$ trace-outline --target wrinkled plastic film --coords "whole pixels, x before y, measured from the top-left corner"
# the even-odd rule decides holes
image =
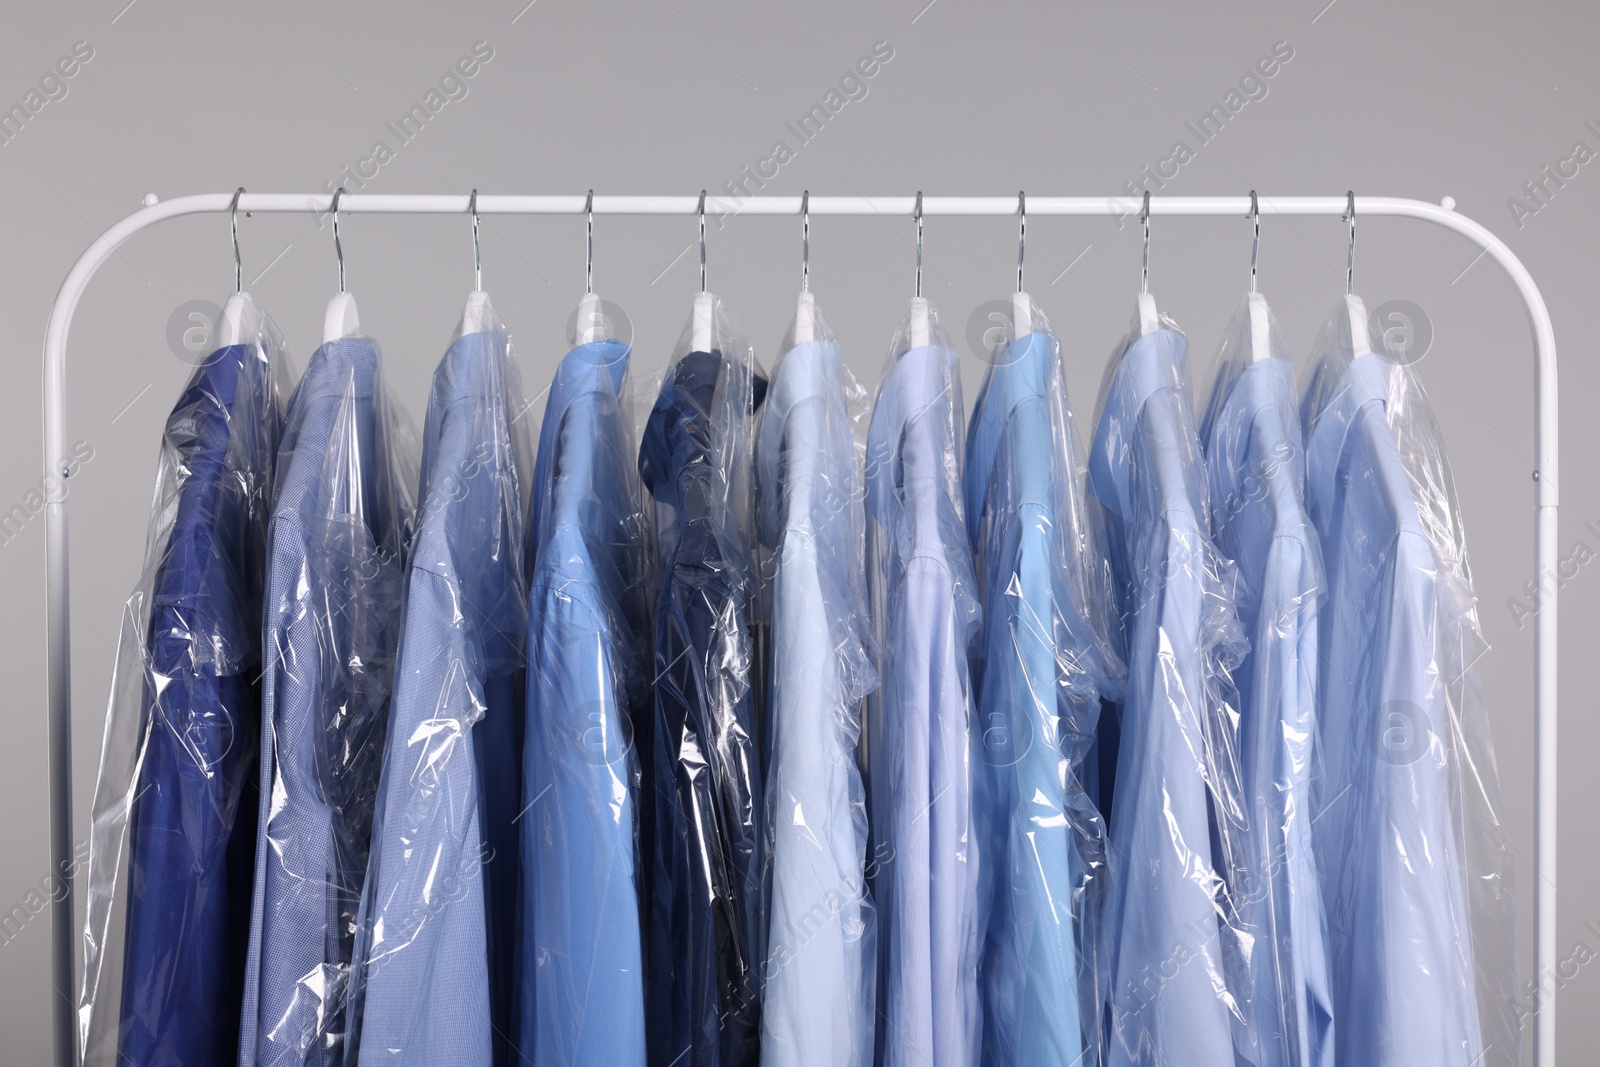
[[[647,939],[647,1021],[651,1064],[753,1065],[759,1057],[761,968],[766,952],[764,885],[766,841],[759,704],[763,693],[755,635],[759,575],[749,546],[754,542],[751,472],[754,420],[768,387],[749,344],[715,296],[700,293],[642,433],[638,469],[655,503],[660,580],[655,613],[653,713],[635,739],[644,754],[642,839],[652,844],[645,893],[650,903]]]
[[[974,724],[967,654],[981,615],[963,514],[961,468],[963,421],[957,355],[928,301],[918,299],[894,336],[874,406],[867,451],[868,564],[882,684],[868,707],[868,767],[873,839],[868,864],[879,914],[878,1059],[880,1065],[975,1063],[982,1038],[978,977],[983,933],[978,898],[980,860],[974,802]]]
[[[228,1062],[235,1058],[258,806],[257,741],[260,728],[260,579],[282,416],[279,398],[287,363],[277,329],[244,293],[229,302],[238,329],[233,343],[215,349],[197,365],[164,427],[141,581],[125,604],[91,816],[78,1016],[79,1051],[85,1064]]]
[[[589,1067],[614,1064],[644,1067],[646,1059],[638,822],[640,760],[633,723],[650,712],[649,515],[643,504],[632,425],[627,344],[604,341],[574,346],[557,369],[546,406],[534,479],[530,542],[533,560],[527,636],[528,689],[522,813],[523,927],[521,956],[519,1049],[527,1062]]]
[[[1326,928],[1312,838],[1311,780],[1315,777],[1320,618],[1324,589],[1319,540],[1305,508],[1305,462],[1290,353],[1264,297],[1254,292],[1243,301],[1228,326],[1217,356],[1202,428],[1210,493],[1211,521],[1219,549],[1236,563],[1236,606],[1250,649],[1233,673],[1238,685],[1241,775],[1246,813],[1243,871],[1231,887],[1244,954],[1241,998],[1250,1024],[1240,1032],[1240,1054],[1261,1067],[1319,1067],[1333,1062],[1337,1031],[1331,995]]]
[[[1314,785],[1315,835],[1328,918],[1340,1056],[1518,1064],[1522,1023],[1532,1012],[1516,989],[1512,866],[1483,696],[1474,666],[1483,651],[1457,501],[1437,426],[1412,368],[1373,351],[1360,301],[1348,297],[1334,312],[1318,341],[1301,414],[1307,428],[1308,501],[1322,540],[1330,591],[1323,611],[1322,776]]]
[[[388,392],[377,342],[358,334],[326,343],[314,353],[289,405],[268,542],[265,588],[261,795],[272,799],[260,812],[249,959],[243,999],[240,1053],[241,1064],[342,1064],[350,966],[389,717],[404,571],[413,521],[418,459],[415,428]]]
[[[983,593],[983,624],[972,658],[977,707],[983,856],[981,902],[986,924],[983,972],[985,1054],[999,1063],[1076,1063],[1100,1048],[1099,917],[1107,880],[1105,823],[1081,780],[1103,704],[1120,700],[1126,671],[1106,629],[1106,605],[1096,568],[1101,553],[1088,522],[1057,337],[1042,312],[1030,302],[1029,332],[996,345],[975,407],[966,446],[966,513]]]
[[[1229,672],[1246,648],[1235,614],[1232,567],[1210,540],[1207,482],[1191,407],[1185,338],[1166,318],[1142,335],[1137,321],[1114,355],[1102,392],[1089,471],[1090,490],[1103,509],[1129,670],[1126,693],[1112,725],[1119,727],[1112,780],[1100,782],[1100,805],[1109,814],[1110,882],[1104,922],[1108,1004],[1104,1060],[1111,1065],[1167,1065],[1233,1062],[1236,1030],[1247,1025],[1247,1000],[1241,997],[1243,940],[1230,890],[1243,872],[1244,809],[1237,739],[1237,702]]]
[[[863,695],[877,687],[865,587],[861,472],[849,413],[862,396],[819,309],[808,303],[787,336],[764,403],[755,449],[758,531],[770,585],[770,662],[767,737],[770,759],[765,797],[771,904],[762,1014],[762,1063],[784,1067],[826,1063],[847,1067],[871,1065],[875,1024],[876,914],[866,883],[868,820],[857,757]]]
[[[520,379],[506,330],[485,306],[477,332],[459,331],[434,376],[423,440],[421,510],[408,566],[386,745],[357,931],[346,1063],[487,1064],[512,1054],[515,1031],[514,966],[518,945],[519,827],[525,706],[524,646],[527,618],[523,565],[524,504],[531,465]]]

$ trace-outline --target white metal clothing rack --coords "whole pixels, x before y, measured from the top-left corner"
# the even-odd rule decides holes
[[[1455,211],[1449,197],[1439,204],[1403,198],[1355,197],[1353,210],[1362,218],[1384,216],[1420,219],[1456,232],[1482,248],[1504,269],[1521,297],[1533,331],[1535,408],[1533,489],[1535,524],[1534,577],[1544,596],[1534,635],[1536,674],[1534,689],[1536,868],[1533,1030],[1535,1067],[1555,1067],[1555,1012],[1538,981],[1556,961],[1557,783],[1557,615],[1554,589],[1545,589],[1541,578],[1557,561],[1558,447],[1557,360],[1552,325],[1543,297],[1526,268],[1501,240],[1479,223]],[[47,668],[52,870],[62,882],[52,913],[55,1064],[72,1067],[76,1059],[71,784],[71,664],[67,500],[63,491],[47,503]],[[62,461],[66,451],[66,342],[79,301],[98,268],[132,235],[165,220],[198,213],[329,211],[330,194],[250,194],[214,193],[157,202],[154,197],[96,239],[76,261],[54,301],[45,342],[43,394],[44,454],[64,480],[71,472]],[[1019,213],[1019,197],[921,197],[808,197],[810,214],[909,217],[919,208],[923,216],[1005,216]],[[801,197],[707,198],[700,196],[593,196],[592,212],[609,215],[693,215],[702,210],[714,215],[800,215]],[[337,204],[344,213],[463,214],[470,210],[467,195],[346,195]],[[1026,213],[1037,216],[1137,216],[1143,203],[1127,197],[1027,197]],[[479,214],[583,214],[591,205],[587,196],[482,195],[475,198]],[[1150,216],[1248,216],[1258,198],[1238,197],[1154,197],[1147,200]],[[1259,198],[1260,214],[1276,216],[1341,216],[1352,203],[1346,196]]]

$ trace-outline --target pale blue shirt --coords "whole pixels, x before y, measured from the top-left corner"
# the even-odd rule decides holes
[[[521,575],[523,510],[512,424],[519,402],[504,332],[468,334],[454,343],[436,373],[425,437],[422,516],[410,560],[390,725],[358,935],[357,1018],[359,1064],[488,1067],[496,1045],[508,1046],[512,1030],[509,963],[519,943],[515,909],[520,786],[506,770],[508,763],[520,779],[523,708],[521,642],[527,623]]]
[[[771,902],[762,1022],[762,1062],[773,1067],[868,1067],[873,1055],[876,930],[875,911],[865,883],[867,821],[862,780],[856,762],[862,699],[878,682],[870,660],[861,541],[860,477],[846,409],[840,348],[830,340],[799,344],[785,355],[772,376],[755,450],[761,541],[774,553],[771,693],[767,731],[773,755],[766,784],[771,850]]]
[[[243,1066],[334,1065],[342,1061],[351,942],[363,881],[389,707],[409,510],[394,459],[377,346],[367,338],[345,338],[319,347],[290,403],[268,545],[263,698],[261,795],[272,799],[260,811],[249,963],[246,974],[239,1060]]]
[[[976,1062],[982,1037],[977,975],[982,935],[978,903],[979,857],[974,823],[971,700],[967,652],[980,618],[960,500],[961,405],[957,354],[943,347],[922,347],[901,353],[882,384],[873,413],[868,446],[868,497],[881,640],[882,688],[869,749],[873,823],[874,897],[880,911],[878,1063],[887,1067],[964,1067]]]
[[[1318,613],[1324,592],[1318,540],[1305,508],[1305,465],[1290,361],[1271,357],[1255,363],[1227,365],[1213,390],[1204,424],[1211,506],[1218,548],[1236,562],[1239,578],[1237,606],[1251,649],[1235,672],[1240,696],[1241,767],[1249,821],[1245,842],[1245,876],[1234,885],[1241,926],[1252,940],[1246,969],[1250,984],[1253,1061],[1260,1067],[1332,1067],[1335,1045],[1324,914],[1312,843],[1314,810],[1311,804],[1319,643]]]
[[[1093,903],[1104,881],[1105,827],[1079,778],[1104,699],[1119,698],[1123,679],[1121,663],[1096,631],[1090,615],[1071,506],[1074,468],[1057,339],[1049,333],[1030,333],[1005,347],[990,366],[967,439],[966,512],[980,564],[984,614],[973,672],[981,677],[979,767],[984,773],[984,870],[988,913],[983,975],[985,1002],[984,1063],[1075,1067],[1098,1041],[1098,988],[1093,966],[1097,933]]]
[[[1128,682],[1110,823],[1112,877],[1105,920],[1109,1010],[1104,1061],[1112,1067],[1233,1064],[1233,1029],[1240,1019],[1223,957],[1230,907],[1225,878],[1242,820],[1234,729],[1226,699],[1226,664],[1240,649],[1226,565],[1211,543],[1204,506],[1204,473],[1182,365],[1188,343],[1177,330],[1161,329],[1132,341],[1107,382],[1090,462],[1090,488],[1107,512],[1109,547],[1127,632]]]
[[[1336,386],[1307,394],[1308,509],[1321,538],[1329,590],[1322,611],[1320,735],[1326,773],[1315,795],[1315,843],[1321,868],[1330,942],[1338,1065],[1475,1064],[1484,1053],[1476,995],[1469,908],[1453,810],[1452,745],[1446,687],[1457,680],[1440,676],[1438,647],[1442,632],[1438,566],[1386,413],[1388,375],[1403,372],[1377,355],[1366,355],[1341,368],[1326,363],[1318,373],[1335,376]]]

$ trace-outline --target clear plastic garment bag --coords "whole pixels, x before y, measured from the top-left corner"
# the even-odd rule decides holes
[[[229,1063],[236,1057],[258,810],[262,580],[287,367],[279,333],[242,291],[228,300],[232,337],[199,361],[165,423],[141,579],[124,608],[91,815],[78,1041],[85,1064]],[[116,959],[112,924],[118,914],[123,918],[120,977],[107,965]]]
[[[359,330],[319,346],[289,404],[268,541],[265,589],[261,793],[272,800],[261,809],[257,843],[248,969],[245,979],[239,1060],[242,1066],[342,1064],[353,941],[388,730],[404,572],[412,529],[418,460],[415,428],[389,394],[378,344]]]
[[[1243,932],[1230,890],[1243,871],[1244,808],[1238,750],[1237,701],[1230,672],[1248,647],[1235,613],[1233,568],[1211,541],[1206,477],[1191,406],[1186,337],[1144,297],[1131,332],[1114,354],[1107,371],[1090,459],[1089,484],[1106,517],[1108,550],[1127,647],[1129,681],[1117,724],[1116,744],[1113,778],[1099,783],[1100,803],[1109,815],[1110,885],[1103,929],[1108,972],[1105,1062],[1113,1067],[1232,1063],[1237,1029],[1247,1024],[1238,970]]]
[[[507,333],[485,301],[468,314],[435,373],[424,432],[420,516],[409,562],[390,720],[357,935],[355,986],[347,1063],[499,1065],[514,1058],[514,972],[517,937],[522,745],[525,711],[523,642],[527,624],[523,526],[531,463],[520,380]]]
[[[980,779],[985,941],[983,957],[984,1063],[1071,1065],[1095,1055],[1100,1043],[1099,918],[1107,883],[1105,820],[1085,790],[1082,773],[1103,707],[1120,699],[1126,672],[1107,629],[1109,582],[1098,538],[1088,519],[1057,338],[1046,318],[1025,293],[1018,293],[1014,335],[995,346],[968,430],[965,477],[966,516],[976,556],[984,612],[972,664],[980,741],[974,763]]]
[[[632,422],[629,345],[603,338],[576,344],[561,361],[549,391],[540,438],[529,523],[531,584],[527,633],[528,695],[520,826],[523,853],[519,1048],[526,1061],[573,1067],[644,1067],[646,1059],[640,847],[638,828],[640,760],[635,723],[651,713],[651,651],[649,645],[650,515],[643,502]]]
[[[1317,340],[1301,411],[1305,426],[1309,511],[1321,538],[1328,591],[1322,607],[1319,724],[1322,773],[1313,786],[1314,841],[1321,870],[1331,953],[1338,1064],[1464,1063],[1519,1064],[1522,1006],[1516,987],[1511,854],[1476,661],[1484,651],[1452,476],[1426,396],[1410,366],[1373,346],[1361,301],[1347,296],[1335,310]]]
[[[1234,672],[1239,691],[1240,759],[1246,817],[1242,871],[1231,887],[1243,940],[1241,999],[1247,1001],[1249,1025],[1240,1032],[1240,1055],[1260,1067],[1331,1067],[1338,1034],[1331,1000],[1326,927],[1312,839],[1311,784],[1317,772],[1317,677],[1321,666],[1319,615],[1325,592],[1319,541],[1306,510],[1305,463],[1290,354],[1263,296],[1252,291],[1230,321],[1217,356],[1202,426],[1212,523],[1219,549],[1236,562],[1236,605],[1250,649]]]
[[[757,522],[770,590],[767,823],[771,869],[771,905],[764,982],[762,1062],[780,1067],[825,1063],[846,1067],[867,1067],[872,1063],[876,980],[876,912],[865,882],[868,820],[857,754],[863,697],[877,686],[865,587],[860,459],[851,420],[866,398],[843,363],[842,352],[818,309],[805,293],[772,376],[756,441]]]
[[[975,814],[972,697],[967,652],[979,624],[980,608],[963,512],[961,476],[964,414],[956,354],[930,303],[918,296],[894,336],[874,405],[867,450],[868,561],[882,684],[868,708],[873,894],[879,910],[878,1063],[886,1065],[968,1065],[978,1058],[982,1035],[978,978],[982,940],[979,888],[980,842]]]
[[[644,840],[650,843],[647,1001],[651,1067],[753,1067],[759,1058],[761,1004],[760,969],[765,956],[764,889],[766,840],[758,708],[762,693],[754,633],[758,579],[753,552],[751,459],[755,417],[768,386],[749,344],[714,295],[702,292],[676,349],[642,435],[638,469],[656,507],[660,579],[655,617],[654,708],[639,748],[649,752],[644,773]]]

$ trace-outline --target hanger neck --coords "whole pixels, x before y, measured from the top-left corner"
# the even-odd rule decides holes
[[[359,315],[353,296],[347,292],[339,292],[330,301],[325,314],[323,334],[323,343],[328,343],[357,334],[360,329]]]
[[[1250,330],[1250,349],[1252,362],[1260,362],[1271,358],[1269,309],[1264,297],[1259,292],[1251,292],[1248,297]]]

